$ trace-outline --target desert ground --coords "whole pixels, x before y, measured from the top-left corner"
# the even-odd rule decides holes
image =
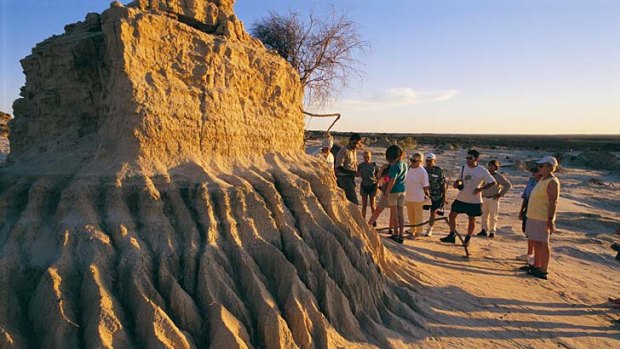
[[[620,297],[620,263],[609,246],[620,237],[612,233],[620,227],[620,175],[618,171],[596,170],[564,162],[558,175],[562,185],[558,214],[558,231],[551,237],[552,255],[549,280],[541,280],[527,275],[518,269],[524,263],[516,260],[515,256],[525,253],[526,243],[518,216],[522,193],[530,173],[522,168],[522,162],[542,157],[549,151],[495,147],[477,149],[482,152],[482,164],[497,158],[504,166],[499,170],[513,183],[513,188],[500,203],[499,233],[494,239],[474,237],[470,245],[471,258],[466,259],[461,246],[440,243],[439,238],[449,233],[447,222],[436,223],[434,235],[404,242],[402,246],[386,238],[382,240],[392,259],[412,276],[402,280],[416,285],[421,309],[425,312],[428,334],[421,346],[441,348],[616,348],[620,346],[620,325],[611,322],[620,317],[620,310],[609,307],[608,297]],[[437,164],[446,170],[452,179],[456,177],[465,157],[466,147],[451,150],[431,145],[405,146],[406,153],[434,151],[438,156]],[[364,148],[371,151],[376,162],[383,165],[385,145],[370,144]],[[310,154],[318,148],[318,140],[308,140],[305,150]],[[581,151],[571,150],[565,153],[566,159],[578,159]],[[387,226],[388,214],[386,210],[380,217],[378,228]],[[458,217],[459,232],[466,232],[466,217]],[[456,189],[450,188],[448,194],[449,204],[456,195]],[[478,219],[476,233],[481,229]],[[361,162],[361,152],[357,152]]]
[[[438,224],[436,236],[394,244],[367,225],[357,207],[347,202],[325,162],[304,154],[304,81],[290,64],[251,36],[234,12],[234,0],[138,0],[125,5],[115,0],[103,13],[88,13],[82,21],[64,26],[64,33],[44,39],[21,62],[26,81],[13,105],[14,118],[10,123],[10,148],[5,138],[8,128],[0,126],[0,348],[430,348],[515,347],[620,348],[618,325],[611,322],[620,315],[606,303],[609,296],[620,297],[618,265],[609,247],[619,226],[620,137],[587,137],[398,135],[407,152],[432,150],[439,155],[439,163],[453,180],[468,146],[477,145],[486,159],[499,158],[516,188],[504,200],[499,237],[473,240],[468,260],[459,246],[438,243],[446,224]],[[560,151],[562,191],[558,233],[553,236],[554,253],[549,281],[533,279],[520,272],[515,257],[526,249],[516,216],[525,179],[522,161],[539,158],[550,151]],[[366,143],[380,162],[389,139],[376,133]],[[310,153],[321,140],[306,143]]]

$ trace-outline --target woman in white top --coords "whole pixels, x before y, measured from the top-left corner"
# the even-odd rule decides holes
[[[429,188],[430,186],[427,172],[422,165],[423,157],[421,153],[414,153],[410,159],[410,165],[405,182],[406,193],[405,196],[405,201],[407,209],[409,224],[414,225],[422,224],[423,205],[426,199],[429,195]],[[411,238],[418,237],[422,230],[422,226],[414,226],[409,232]]]

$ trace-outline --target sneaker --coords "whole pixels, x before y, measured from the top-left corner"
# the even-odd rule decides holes
[[[389,237],[389,238],[394,241],[398,243],[402,244],[404,240],[403,237],[396,234],[394,234]]]
[[[487,234],[486,230],[482,229],[477,235],[477,236],[482,237],[486,237],[487,235]]]
[[[528,264],[533,265],[534,265],[535,258],[533,257],[535,256],[530,256],[529,258],[528,256],[527,262]]]
[[[388,234],[393,234],[393,233],[392,229],[388,229]]]
[[[539,269],[530,264],[527,264],[527,265],[520,267],[519,270],[529,272],[530,270],[537,269]]]
[[[452,232],[450,234],[440,239],[441,242],[450,243],[455,243],[455,238],[456,234]]]
[[[547,277],[548,273],[547,272],[543,272],[539,269],[537,268],[533,268],[527,272],[528,274],[536,277],[542,279],[546,280],[549,278]]]
[[[616,250],[614,251],[620,252],[620,244],[616,243],[613,243],[610,247],[612,248],[610,249]]]
[[[492,232],[489,234],[489,238],[494,238],[495,234],[496,233]]]
[[[372,223],[372,227],[377,227],[377,222],[376,221]]]
[[[469,244],[471,237],[470,235],[467,235],[464,240],[463,245],[463,246],[468,247],[469,245]]]
[[[429,227],[424,235],[425,236],[429,237],[432,236],[433,232],[433,231],[432,227]]]
[[[517,260],[526,261],[530,258],[534,258],[532,257],[534,256],[526,254],[523,254],[516,257]]]

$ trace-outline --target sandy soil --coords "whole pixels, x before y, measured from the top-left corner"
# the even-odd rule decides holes
[[[562,184],[558,221],[559,230],[552,238],[553,250],[549,280],[540,280],[528,276],[518,270],[522,263],[515,260],[515,256],[524,253],[526,245],[517,214],[528,173],[512,165],[513,161],[540,158],[543,152],[483,149],[483,162],[495,157],[505,164],[502,170],[513,183],[515,188],[502,200],[499,234],[495,239],[473,238],[470,249],[471,257],[465,260],[463,249],[456,245],[442,244],[437,240],[447,232],[446,222],[437,223],[435,236],[406,241],[402,246],[387,239],[380,239],[386,249],[381,249],[379,241],[372,239],[367,244],[383,254],[390,279],[386,297],[396,301],[405,294],[403,290],[413,290],[414,295],[406,299],[416,313],[397,321],[404,326],[398,331],[394,323],[389,324],[393,330],[377,329],[375,333],[379,346],[434,348],[620,348],[620,326],[612,324],[612,320],[620,318],[620,310],[611,308],[607,297],[620,297],[620,265],[609,245],[620,238],[611,234],[620,227],[620,173],[585,169],[567,166],[558,175]],[[189,314],[190,324],[180,324],[201,334],[200,316],[182,307],[193,303],[180,289],[163,285],[167,298],[184,301],[170,313]],[[284,260],[261,254],[254,256],[264,268],[277,268],[279,273],[268,272],[288,290],[296,274],[292,268],[288,268],[289,274],[283,275]],[[437,151],[439,164],[455,179],[466,151]],[[57,268],[50,269],[50,281],[37,288],[37,294],[45,294],[45,304],[35,303],[34,308],[52,307],[58,304],[49,289],[55,286]],[[149,218],[161,215],[152,198],[159,196],[140,189],[141,197],[139,214]],[[351,340],[344,340],[324,322],[324,318],[318,317],[316,329],[323,325],[326,329],[325,343],[331,343],[335,346],[351,347]],[[218,202],[231,202],[230,222],[241,221],[247,214],[244,203],[217,196]],[[329,321],[337,323],[353,317],[344,312],[345,298],[329,297],[335,309]],[[333,217],[352,217],[337,223],[347,227],[361,223],[356,215],[346,216],[342,204],[334,205],[330,202]],[[321,225],[312,225],[310,220],[304,220],[303,238],[315,242]],[[154,245],[160,234],[150,234],[161,226],[145,219],[150,224],[141,237]],[[73,263],[59,263],[58,272],[66,274],[65,283],[72,283]],[[371,308],[370,292],[351,292],[360,298],[355,304]],[[345,271],[342,275],[349,275],[344,290],[355,284],[357,290],[373,290],[372,286],[365,288]],[[289,199],[310,193],[292,186],[283,192]],[[331,239],[319,255],[329,256],[330,248],[338,244],[330,234],[322,234]],[[294,206],[294,210],[316,213],[323,212],[316,206]],[[261,328],[271,333],[279,330],[268,321],[259,321]],[[239,233],[243,241],[254,243],[254,234],[244,230]],[[370,148],[379,164],[383,162],[383,148]],[[102,261],[105,254],[93,254],[93,260],[101,265],[101,270],[110,270]],[[182,344],[185,335],[167,333],[166,338]],[[262,298],[244,291],[247,298],[267,304],[271,298]],[[135,314],[150,314],[143,303],[137,302]],[[288,178],[286,165],[273,172],[274,176]],[[117,245],[129,249],[120,234],[112,233]],[[90,239],[88,233],[80,231],[73,235],[77,241]],[[71,243],[65,252],[67,256],[73,256],[79,243]],[[158,278],[174,283],[169,275],[181,275],[168,270]],[[129,286],[127,293],[134,297],[145,290]],[[87,319],[101,310],[86,308],[83,317]],[[244,280],[251,267],[235,268],[242,273],[238,280]],[[161,187],[162,196],[175,196],[174,192]],[[136,264],[137,252],[127,259],[129,265]],[[465,232],[465,218],[459,219],[459,231]],[[281,292],[284,299],[301,291]],[[73,327],[58,319],[63,331]],[[387,214],[382,215],[379,226],[386,226]],[[75,202],[69,194],[60,196],[67,202]],[[355,341],[357,347],[371,347],[363,341]],[[250,248],[245,251],[250,254],[259,253],[261,249]],[[277,335],[273,335],[275,342],[288,347]],[[262,190],[276,191],[278,187],[266,185]],[[333,193],[318,192],[333,201]],[[316,149],[316,142],[310,142],[308,152]],[[58,343],[67,343],[67,337],[57,337]],[[354,248],[345,252],[354,255],[361,251]],[[86,287],[82,290],[98,294],[95,289]],[[451,189],[449,195],[450,202],[457,193]],[[179,221],[192,221],[181,214]],[[278,183],[294,183],[292,179],[282,180]],[[400,336],[407,330],[416,335]],[[183,204],[179,196],[173,206]],[[176,329],[170,319],[165,325]],[[266,216],[263,211],[255,211],[255,215]],[[127,299],[127,294],[121,294],[118,299]],[[434,149],[421,147],[420,152]],[[217,266],[214,261],[204,266]],[[171,234],[175,230],[170,227],[166,231]],[[92,280],[100,280],[96,272]],[[205,275],[220,275],[214,271]],[[32,244],[43,244],[44,239]],[[320,180],[311,182],[319,186]],[[227,326],[239,326],[231,322]],[[150,332],[143,336],[150,338]]]
[[[620,297],[620,261],[614,260],[615,254],[608,246],[614,241],[620,241],[620,237],[611,233],[620,227],[620,173],[567,167],[558,174],[562,184],[558,218],[558,232],[552,236],[552,253],[549,280],[540,280],[529,276],[517,269],[523,264],[514,258],[526,250],[526,240],[522,233],[518,213],[521,202],[520,196],[527,180],[528,173],[511,165],[515,159],[527,160],[543,156],[543,152],[481,149],[484,155],[482,163],[491,159],[498,159],[507,166],[500,170],[513,182],[513,190],[502,200],[498,235],[494,239],[474,238],[470,246],[471,258],[465,259],[462,247],[440,243],[438,239],[448,233],[448,225],[444,221],[436,224],[434,236],[405,241],[402,246],[383,238],[384,244],[411,277],[407,282],[418,283],[420,307],[425,311],[428,334],[420,345],[424,347],[451,348],[485,347],[490,348],[616,348],[620,346],[620,326],[612,324],[611,320],[620,318],[620,311],[609,307],[608,296]],[[458,150],[439,153],[438,165],[447,170],[455,179],[466,150]],[[383,163],[383,148],[369,147],[378,163]],[[466,232],[466,218],[459,217],[459,232]],[[379,227],[387,225],[387,212],[379,220]],[[452,188],[449,192],[449,203],[457,192]],[[415,149],[422,151],[434,150],[427,147]],[[309,151],[314,150],[314,144],[309,143]],[[604,185],[590,182],[594,178]]]

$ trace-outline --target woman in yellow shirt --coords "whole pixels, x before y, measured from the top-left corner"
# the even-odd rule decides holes
[[[529,274],[542,279],[547,279],[550,250],[549,243],[550,235],[555,232],[555,220],[560,188],[560,183],[554,173],[558,165],[557,159],[551,156],[545,156],[538,162],[539,172],[542,176],[541,180],[537,183],[530,195],[527,210],[526,234],[531,241],[533,241],[535,257],[534,265],[527,269]]]

